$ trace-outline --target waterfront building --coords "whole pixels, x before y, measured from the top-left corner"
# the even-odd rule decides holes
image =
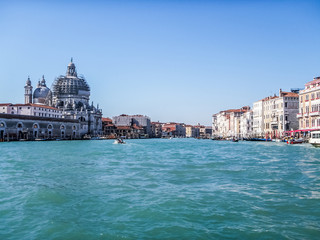
[[[186,135],[187,138],[195,138],[199,137],[199,128],[197,128],[194,126],[190,125],[186,125],[185,127]]]
[[[170,123],[166,123],[162,125],[162,136],[165,137],[185,137],[186,135],[186,131],[185,124],[181,123],[177,123],[171,122]]]
[[[311,131],[318,130],[320,129],[320,77],[315,77],[313,80],[305,84],[305,88],[299,92],[299,112],[297,115],[299,122],[299,130],[302,132],[307,132]]]
[[[162,136],[162,127],[163,123],[160,123],[159,121],[157,122],[151,122],[151,126],[152,136],[154,138],[161,138]]]
[[[290,131],[294,131],[298,129],[298,122],[296,116],[299,110],[299,101],[298,94],[294,92],[285,92],[280,89],[279,92],[279,96],[276,95],[267,97],[254,103],[253,113],[254,111],[253,120],[254,124],[253,129],[254,134],[256,137],[279,138],[284,136],[286,132]]]
[[[115,138],[116,136],[116,128],[112,121],[112,119],[108,118],[102,118],[103,135],[109,138]]]
[[[263,109],[264,111],[263,104],[263,99],[253,103],[253,110],[252,108],[253,114],[253,128],[252,126],[253,136],[256,137],[262,137],[264,133],[264,114]]]
[[[78,76],[75,65],[72,60],[68,65],[66,75],[62,75],[56,78],[50,90],[47,86],[45,78],[42,75],[42,80],[38,82],[37,87],[33,92],[30,77],[28,77],[25,87],[25,104],[35,104],[44,109],[48,109],[49,106],[63,113],[61,118],[79,120],[83,134],[97,135],[102,134],[102,110],[97,107],[93,106],[93,102],[89,104],[90,96],[90,88],[84,77]],[[24,112],[22,114],[30,115]],[[30,112],[31,116],[35,114]]]
[[[145,137],[143,138],[149,137],[152,135],[151,122],[150,118],[146,116],[140,115],[129,115],[123,114],[119,116],[114,116],[112,119],[115,126],[118,127],[131,127],[132,129],[135,133],[139,132],[140,136],[138,137]],[[140,127],[141,127],[143,131],[141,131]]]
[[[63,117],[62,111],[57,108],[52,107],[45,105],[34,104],[30,103],[26,104],[13,104],[9,103],[7,104],[0,104],[0,113],[7,114],[25,115],[32,116],[42,117],[61,118]]]
[[[218,113],[213,115],[212,118],[212,135],[215,137],[223,138],[232,137],[241,137],[241,131],[240,124],[241,116],[245,113],[250,110],[250,107],[246,106],[243,107],[239,109],[232,109],[221,111]]]
[[[50,139],[66,139],[70,140],[75,139],[80,139],[82,136],[82,130],[79,121],[75,119],[69,119],[49,117],[44,117],[13,114],[6,114],[0,113],[0,141],[25,140]]]
[[[251,138],[253,133],[253,112],[254,111],[250,110],[244,113],[240,116],[240,138]]]

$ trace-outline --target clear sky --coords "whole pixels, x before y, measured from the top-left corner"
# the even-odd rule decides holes
[[[105,117],[110,117],[121,114],[142,114],[151,117],[152,121],[173,121],[194,124],[200,123],[210,125],[212,114],[221,110],[249,105],[258,100],[271,94],[278,93],[279,89],[301,88],[314,77],[320,75],[320,1],[169,1],[14,1],[0,1],[0,102],[22,103],[24,99],[24,84],[29,74],[34,87],[44,73],[49,88],[57,75],[65,74],[67,65],[73,57],[78,73],[85,76],[91,88],[91,99],[95,104],[99,103]]]

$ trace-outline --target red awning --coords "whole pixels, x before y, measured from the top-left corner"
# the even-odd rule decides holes
[[[320,130],[320,129],[299,129],[299,130],[285,131],[286,133],[299,132],[303,132],[316,131]]]

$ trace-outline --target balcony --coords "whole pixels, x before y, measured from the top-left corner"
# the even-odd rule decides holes
[[[302,113],[298,113],[297,116],[297,118],[302,118]]]
[[[315,112],[310,112],[310,116],[319,116],[320,115],[320,111],[313,111]]]
[[[308,117],[309,113],[307,112],[306,111],[303,115],[304,117]]]

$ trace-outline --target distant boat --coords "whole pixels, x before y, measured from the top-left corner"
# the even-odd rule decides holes
[[[305,141],[303,139],[288,139],[287,144],[301,144]]]
[[[315,131],[311,133],[311,137],[309,141],[309,143],[316,147],[320,147],[320,131]]]
[[[259,138],[252,138],[247,141],[273,141],[271,139]]]
[[[119,138],[115,140],[113,144],[126,144],[126,143],[123,139]]]

